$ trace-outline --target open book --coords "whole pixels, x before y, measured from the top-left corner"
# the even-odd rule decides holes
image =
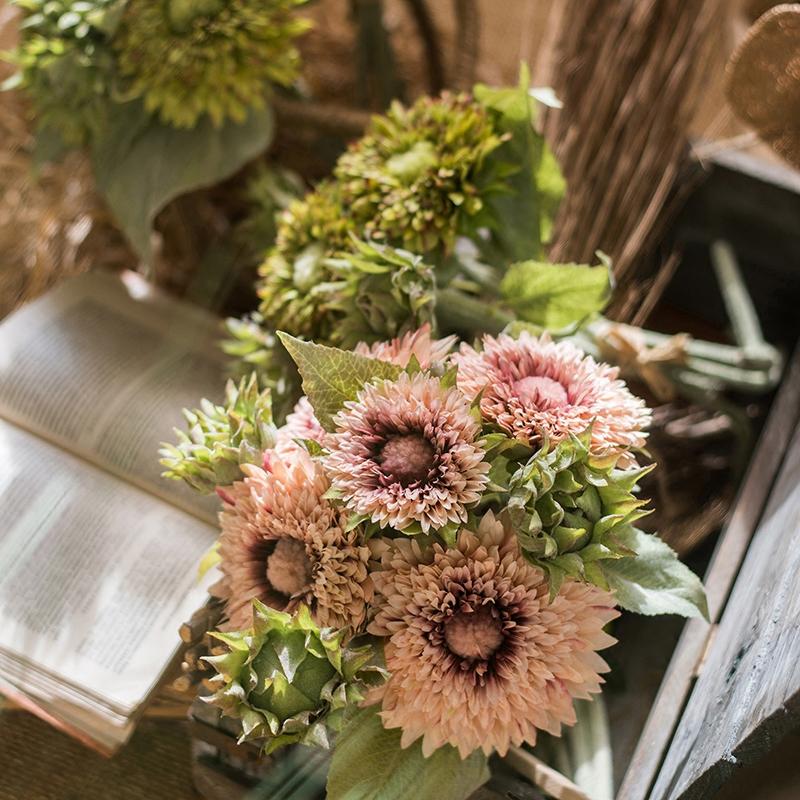
[[[137,275],[88,274],[70,281],[0,323],[0,690],[103,751],[111,753],[132,733],[133,719],[179,651],[178,626],[205,602],[212,575],[199,582],[198,562],[215,540],[215,497],[200,498],[181,485],[159,478],[158,445],[175,437],[171,428],[182,425],[180,409],[196,405],[199,398],[220,399],[224,386],[216,319],[204,312],[152,293]]]

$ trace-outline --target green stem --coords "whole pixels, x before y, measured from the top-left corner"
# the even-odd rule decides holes
[[[456,332],[468,339],[480,333],[498,334],[510,323],[514,321],[514,316],[479,298],[470,296],[452,288],[437,289],[436,315],[440,330],[444,332]]]
[[[765,344],[759,321],[740,272],[733,248],[725,240],[716,240],[711,246],[711,260],[716,273],[722,295],[731,323],[735,339],[746,352],[752,351],[758,353]]]
[[[572,762],[574,767],[573,780],[594,800],[614,800],[613,771],[609,725],[604,702],[599,694],[591,701],[579,700],[574,703],[578,722],[566,733],[572,752]]]

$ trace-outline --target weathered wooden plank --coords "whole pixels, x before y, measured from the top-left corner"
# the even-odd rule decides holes
[[[734,510],[720,538],[704,579],[708,595],[711,622],[718,620],[759,519],[775,477],[783,459],[788,432],[794,429],[800,415],[800,349],[791,361],[785,380],[775,400],[736,502]],[[705,652],[711,627],[703,620],[691,620],[686,624],[617,795],[617,800],[646,800],[683,708],[695,676],[695,669]]]
[[[800,495],[800,425],[796,426],[776,483],[725,611],[705,664],[677,730],[651,796],[653,800],[692,800],[710,797],[727,780],[737,764],[752,762],[769,750],[780,737],[800,723]]]

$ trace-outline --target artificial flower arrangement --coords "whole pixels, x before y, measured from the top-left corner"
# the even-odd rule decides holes
[[[282,427],[273,425],[268,390],[259,393],[254,379],[229,388],[228,404],[189,412],[190,431],[162,452],[168,474],[222,498],[221,531],[216,557],[223,578],[215,589],[225,602],[224,623],[215,635],[227,651],[212,658],[218,690],[207,699],[241,721],[241,741],[255,740],[268,752],[294,741],[333,748],[327,796],[342,799],[356,786],[378,798],[406,785],[417,798],[465,798],[487,778],[487,756],[536,740],[538,730],[554,734],[575,722],[574,699],[597,695],[608,667],[598,652],[615,643],[607,628],[622,608],[641,613],[705,614],[703,585],[659,538],[635,527],[647,512],[636,483],[650,468],[638,466],[650,412],[618,378],[616,369],[597,362],[568,341],[555,341],[547,334],[486,336],[474,347],[450,337],[435,339],[427,325],[390,341],[343,350],[279,334],[302,376],[304,396]]]
[[[189,190],[217,183],[266,150],[272,138],[273,121],[267,100],[272,86],[289,86],[299,74],[299,56],[294,40],[309,27],[307,22],[293,13],[305,0],[13,0],[23,13],[18,48],[7,57],[19,68],[4,88],[23,88],[30,99],[37,130],[37,146],[40,159],[52,158],[68,148],[87,148],[92,158],[96,182],[138,254],[146,260],[149,254],[150,225],[157,212],[172,198]]]
[[[161,451],[166,475],[221,499],[219,543],[205,564],[215,563],[223,576],[214,591],[225,603],[217,638],[225,650],[211,657],[217,689],[207,700],[241,721],[241,738],[270,752],[292,742],[333,748],[327,795],[334,800],[364,794],[462,800],[487,779],[487,759],[576,723],[573,700],[599,694],[607,665],[597,652],[614,643],[608,627],[622,608],[641,613],[706,614],[703,586],[665,543],[635,526],[648,511],[636,484],[653,467],[640,465],[650,413],[619,379],[617,368],[598,362],[570,341],[607,303],[611,279],[605,258],[599,266],[546,263],[544,246],[563,186],[558,166],[534,126],[536,106],[524,68],[517,87],[422,99],[409,108],[396,104],[339,158],[332,177],[284,210],[260,272],[258,313],[229,323],[228,353],[236,357],[245,377],[228,385],[225,403],[185,412],[189,429]]]

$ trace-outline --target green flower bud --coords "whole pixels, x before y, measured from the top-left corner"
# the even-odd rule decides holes
[[[324,260],[348,245],[352,225],[340,203],[335,185],[324,182],[303,199],[292,202],[280,218],[276,243],[259,269],[258,293],[261,300],[259,311],[274,329],[287,331],[293,335],[328,341],[331,329],[331,321],[325,313],[330,272]]]
[[[474,232],[479,225],[487,222],[481,215],[486,195],[501,189],[488,158],[505,140],[495,129],[487,110],[468,95],[444,93],[439,99],[422,98],[408,109],[396,102],[383,117],[375,117],[365,136],[357,142],[339,159],[334,173],[340,185],[341,201],[353,219],[353,225],[359,236],[387,242],[421,254],[450,252],[458,234]]]
[[[299,742],[329,747],[329,731],[339,728],[345,708],[361,701],[368,686],[384,680],[386,671],[374,664],[376,654],[371,646],[352,648],[343,644],[345,632],[317,628],[306,606],[302,606],[293,617],[253,600],[253,629],[231,633],[214,633],[230,650],[223,655],[205,658],[218,672],[213,680],[221,686],[207,701],[221,708],[224,713],[241,720],[242,730],[239,741],[257,741],[268,754],[282,745]]]
[[[205,399],[201,401],[201,409],[183,411],[188,427],[186,432],[176,430],[178,445],[162,444],[161,464],[167,468],[163,477],[184,481],[198,492],[209,493],[221,486],[228,486],[243,477],[240,465],[249,463],[258,464],[262,462],[264,451],[274,446],[276,430],[272,417],[270,389],[259,391],[256,375],[252,373],[248,379],[242,378],[238,386],[231,381],[227,383],[225,405],[216,405]]]
[[[370,342],[395,338],[404,332],[432,322],[435,303],[435,279],[433,270],[421,257],[402,250],[352,239],[350,249],[325,262],[331,273],[326,309],[337,320],[332,332],[332,343],[349,350],[359,341]]]
[[[273,416],[277,423],[282,423],[301,395],[300,379],[296,367],[275,334],[266,328],[263,317],[257,312],[249,315],[242,319],[231,318],[226,321],[226,330],[230,337],[222,342],[222,350],[234,359],[233,372],[237,375],[249,375],[254,372],[257,376],[259,385],[269,389],[273,402]]]
[[[292,41],[309,27],[307,22],[293,15],[293,10],[307,0],[169,0],[129,0],[114,44],[118,57],[119,70],[128,83],[125,92],[131,96],[142,96],[147,111],[158,113],[164,123],[177,127],[193,127],[201,116],[208,115],[217,127],[229,119],[242,123],[250,109],[263,107],[265,94],[270,83],[288,85],[297,77],[300,56]]]
[[[548,571],[551,581],[551,591],[556,592],[566,575],[608,588],[596,562],[636,555],[620,540],[620,535],[628,532],[635,521],[651,512],[643,507],[648,503],[633,493],[639,479],[654,467],[621,470],[616,468],[617,457],[598,458],[589,454],[589,433],[562,442],[552,449],[545,446],[511,474],[507,482],[507,506],[510,519],[517,531],[520,545],[530,560]]]

